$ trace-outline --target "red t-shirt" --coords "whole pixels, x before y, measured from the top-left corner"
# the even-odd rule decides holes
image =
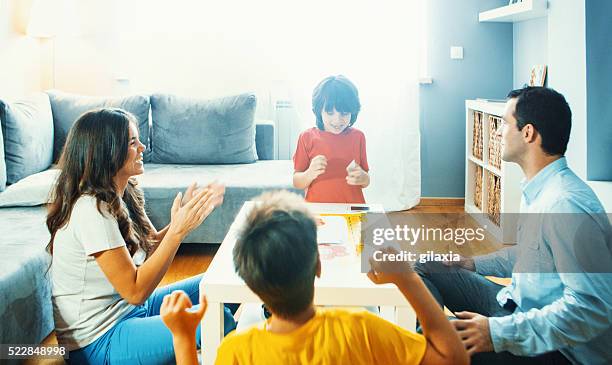
[[[325,172],[316,178],[307,189],[306,196],[306,201],[311,202],[338,203],[365,203],[361,186],[347,185],[346,178],[348,174],[346,169],[353,159],[365,172],[370,170],[367,162],[365,138],[364,133],[350,126],[338,135],[313,127],[301,133],[293,159],[295,172],[302,172],[308,169],[312,159],[318,155],[324,155],[327,160],[327,166]]]

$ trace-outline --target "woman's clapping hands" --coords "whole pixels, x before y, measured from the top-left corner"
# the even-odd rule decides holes
[[[223,201],[223,197],[225,189],[223,185],[216,183],[210,184],[204,188],[198,188],[195,182],[187,188],[184,197],[182,193],[178,193],[173,203],[171,211],[171,219],[169,231],[178,235],[183,238],[201,224],[206,217],[214,210],[215,206],[220,205]]]

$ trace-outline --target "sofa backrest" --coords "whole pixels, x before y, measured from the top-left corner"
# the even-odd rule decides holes
[[[275,142],[274,129],[274,125],[272,121],[256,120],[256,146],[258,158],[260,160],[274,160]]]
[[[4,190],[6,186],[6,166],[4,152],[4,146],[2,128],[0,128],[0,192]],[[0,117],[0,126],[2,122],[2,121]]]
[[[32,174],[45,170],[50,166],[52,161],[53,137],[54,129],[50,104],[48,96],[44,93],[35,93],[18,100],[10,101],[0,100],[0,117],[2,126],[3,156],[0,166],[0,192],[4,187],[5,183],[12,184]]]
[[[149,159],[150,154],[149,131],[149,120],[150,100],[148,95],[135,95],[123,97],[102,97],[86,96],[67,93],[55,90],[46,92],[49,96],[53,115],[54,131],[54,143],[53,160],[57,161],[65,143],[69,130],[80,115],[89,110],[102,107],[112,107],[121,108],[133,114],[137,118],[140,138],[141,142],[147,147],[144,154],[144,159],[146,163]]]
[[[14,103],[0,101],[0,188],[1,193],[8,184],[14,183],[30,175],[47,169],[53,161],[57,161],[64,145],[69,130],[80,115],[88,110],[106,106],[123,108],[134,114],[138,120],[141,141],[146,145],[145,162],[151,162],[152,148],[152,133],[156,138],[160,153],[156,162],[169,163],[248,163],[257,160],[273,160],[275,148],[274,122],[265,120],[254,121],[256,102],[255,95],[249,93],[211,100],[179,97],[165,94],[156,94],[152,97],[155,101],[155,116],[149,95],[136,95],[124,97],[92,97],[52,90],[45,93],[36,93]],[[174,146],[177,158],[168,153],[168,142]],[[184,153],[193,153],[194,148],[196,153],[194,160],[185,159]]]
[[[254,121],[254,117],[256,106],[256,98],[254,94],[246,93],[242,94],[213,99],[208,99],[185,97],[167,94],[152,94],[151,99],[151,112],[152,124],[151,143],[152,147],[151,162],[166,164],[172,163],[185,164],[230,164],[255,162],[258,158],[256,148],[256,129]]]

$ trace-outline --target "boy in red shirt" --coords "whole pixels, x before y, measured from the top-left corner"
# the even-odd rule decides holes
[[[306,189],[306,201],[311,202],[340,203],[365,203],[362,189],[368,186],[370,182],[366,151],[365,136],[361,131],[352,127],[360,110],[360,104],[357,89],[353,83],[342,75],[328,77],[319,83],[313,92],[313,112],[316,117],[316,126],[301,133],[294,156],[294,168],[293,185],[299,189]]]

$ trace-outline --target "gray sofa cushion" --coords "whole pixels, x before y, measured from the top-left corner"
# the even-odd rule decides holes
[[[293,164],[291,160],[269,160],[267,161],[258,161],[253,164],[245,165],[181,165],[149,164],[145,166],[145,173],[137,177],[141,188],[145,191],[146,207],[147,213],[153,224],[158,228],[162,228],[170,222],[170,210],[173,200],[179,191],[183,192],[191,182],[195,181],[203,185],[217,178],[226,185],[226,192],[224,202],[221,206],[216,208],[200,227],[192,232],[184,241],[191,243],[221,243],[237,213],[245,201],[249,200],[265,191],[285,189],[296,192],[301,192],[292,187]]]
[[[15,207],[34,206],[46,204],[51,201],[52,191],[58,178],[60,173],[60,169],[50,169],[34,174],[30,175],[23,179],[7,187],[4,191],[0,193],[0,207]]]
[[[0,126],[0,192],[4,190],[6,186],[6,167],[4,153],[4,146],[2,129]],[[0,125],[1,123],[1,118],[0,120]]]
[[[45,250],[49,238],[49,234],[45,224],[46,212],[46,207],[31,207],[29,208],[0,208],[0,253],[0,302],[0,344],[38,344],[51,332],[54,327],[51,299],[51,287],[48,269],[50,262],[50,257]]]
[[[0,117],[2,125],[6,166],[6,179],[8,184],[12,184],[29,175],[46,169],[51,165],[52,159],[54,129],[49,97],[43,93],[36,93],[24,99],[9,103],[0,100]]]
[[[257,160],[255,141],[255,133],[254,116],[256,105],[256,95],[246,93],[234,96],[208,100],[163,94],[156,94],[151,96],[152,127],[151,139],[152,149],[151,162],[165,164],[226,164],[251,163]]]
[[[149,117],[150,101],[148,95],[135,95],[123,97],[97,97],[78,95],[53,90],[47,92],[50,98],[55,130],[55,142],[53,156],[54,160],[57,160],[65,143],[68,132],[78,117],[85,112],[89,110],[101,107],[114,107],[121,108],[133,114],[137,118],[140,140],[147,148],[144,153],[144,158],[145,162],[149,161],[150,150],[149,137]]]
[[[260,160],[273,160],[275,147],[274,142],[274,126],[273,122],[269,122],[265,123],[256,123],[256,148],[259,161]]]

